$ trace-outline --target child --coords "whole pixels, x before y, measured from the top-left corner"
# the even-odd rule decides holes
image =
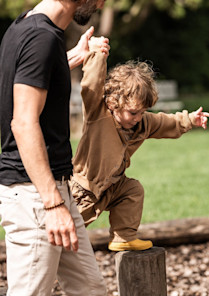
[[[96,42],[90,47],[90,52],[86,58],[83,67],[84,75],[81,83],[84,108],[84,119],[83,134],[73,161],[74,167],[74,174],[71,184],[72,193],[77,203],[78,208],[83,217],[86,226],[95,220],[105,210],[110,212],[109,218],[110,224],[110,236],[109,249],[114,251],[133,250],[144,250],[152,247],[152,242],[137,239],[137,231],[141,219],[144,195],[144,190],[139,181],[126,177],[125,170],[130,164],[130,158],[146,139],[153,138],[178,138],[184,133],[191,130],[193,126],[202,126],[205,130],[209,113],[202,112],[202,106],[195,112],[189,113],[185,111],[174,114],[160,113],[156,114],[145,111],[155,104],[158,98],[153,77],[153,70],[144,62],[129,62],[123,65],[116,66],[109,74],[106,80],[106,59],[98,50]]]

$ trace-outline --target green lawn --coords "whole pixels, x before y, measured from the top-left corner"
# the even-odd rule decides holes
[[[142,223],[190,217],[194,217],[209,216],[209,195],[208,191],[209,187],[209,130],[205,131],[201,129],[196,129],[184,135],[180,139],[174,140],[167,139],[159,140],[147,140],[135,154],[133,155],[130,168],[127,171],[127,176],[138,179],[143,185],[145,189],[145,197]],[[93,228],[108,227],[108,213],[104,212],[99,219],[90,225],[89,228]],[[72,140],[73,151],[75,151],[78,141]]]

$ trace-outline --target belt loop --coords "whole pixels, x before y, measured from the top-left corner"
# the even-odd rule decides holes
[[[63,185],[65,181],[65,176],[63,174],[61,182],[62,184]]]

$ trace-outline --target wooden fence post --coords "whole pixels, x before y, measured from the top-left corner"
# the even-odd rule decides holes
[[[154,247],[150,249],[143,251],[125,251],[116,253],[115,257],[118,288],[119,292],[119,296],[167,296],[166,272],[165,255],[165,249],[161,247]]]

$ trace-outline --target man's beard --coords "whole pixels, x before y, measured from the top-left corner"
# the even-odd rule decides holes
[[[89,4],[85,4],[77,8],[77,10],[76,10],[73,18],[76,23],[83,26],[87,24],[91,17],[93,13],[95,13],[97,11],[96,4],[88,8]]]

